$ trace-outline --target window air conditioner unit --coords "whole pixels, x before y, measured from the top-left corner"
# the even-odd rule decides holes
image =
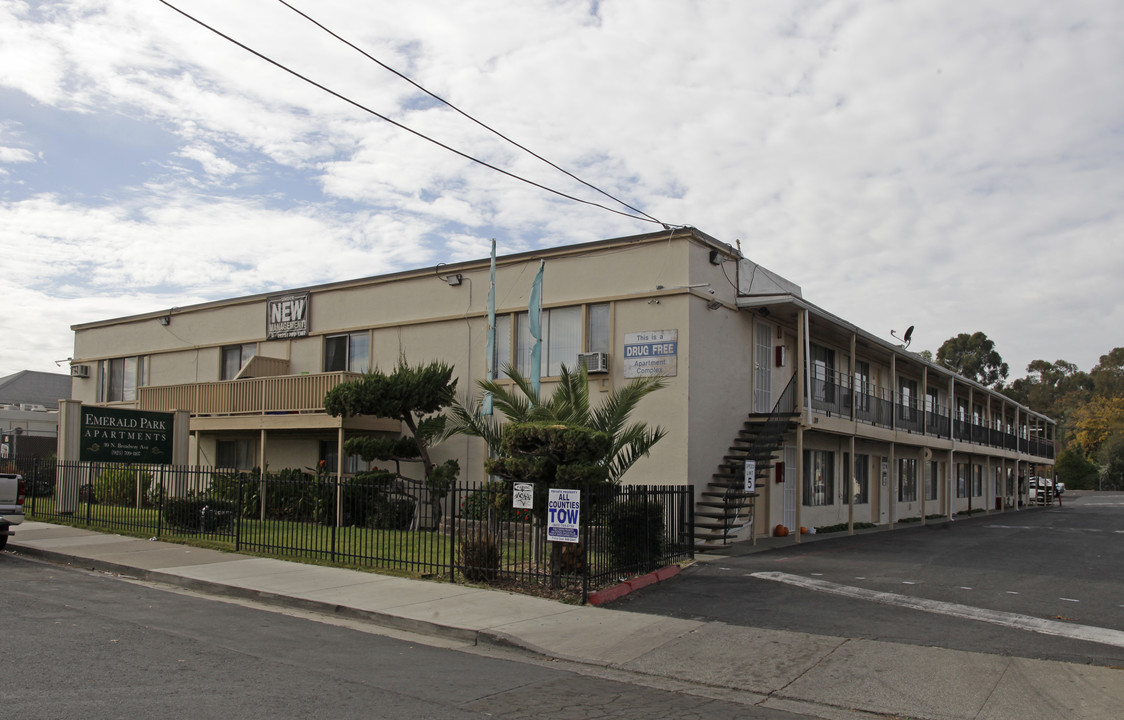
[[[77,378],[88,378],[90,375],[90,366],[83,364],[70,365],[71,376]]]
[[[608,353],[600,352],[580,353],[578,359],[580,364],[585,367],[588,373],[609,373],[609,358]]]

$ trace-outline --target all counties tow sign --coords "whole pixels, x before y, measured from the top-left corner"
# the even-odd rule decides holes
[[[82,405],[81,410],[81,432],[79,460],[91,462],[114,462],[148,464],[170,464],[173,458],[174,413],[154,412]]]

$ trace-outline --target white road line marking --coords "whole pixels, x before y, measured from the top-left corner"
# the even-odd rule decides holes
[[[1020,594],[1019,592],[1015,591],[1007,591],[1007,594],[1017,595]]]
[[[909,581],[902,581],[902,584],[907,585],[913,585],[916,583]]]
[[[777,572],[757,572],[749,575],[756,578],[775,581],[832,594],[944,615],[985,622],[1016,629],[1124,648],[1124,631],[1055,621],[1021,614],[993,610],[940,601],[854,587]]]
[[[812,576],[823,576],[823,573],[811,573]]]
[[[971,590],[974,588],[966,586],[961,586],[960,589],[965,590]]]
[[[1065,598],[1063,597],[1058,599],[1064,601],[1077,603],[1081,601],[1077,599]]]

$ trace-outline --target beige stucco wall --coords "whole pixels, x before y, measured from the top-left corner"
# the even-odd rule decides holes
[[[106,358],[145,355],[149,385],[212,382],[221,378],[221,346],[257,342],[259,355],[289,359],[291,374],[322,371],[324,336],[344,332],[369,332],[372,366],[390,370],[402,358],[414,365],[440,359],[453,365],[460,396],[477,392],[476,381],[485,375],[486,316],[489,275],[487,263],[458,268],[462,282],[454,287],[442,280],[447,268],[310,288],[310,336],[265,342],[266,301],[263,297],[229,300],[203,307],[175,309],[167,326],[159,324],[160,310],[149,316],[78,327],[75,338],[75,362],[91,365],[91,378],[75,382],[75,397],[85,402],[96,402],[98,361]],[[716,358],[746,344],[726,332],[709,332],[696,359],[712,376],[692,392],[690,386],[690,313],[706,313],[704,291],[692,291],[682,286],[712,281],[728,302],[726,325],[736,326],[733,289],[707,261],[709,249],[679,233],[670,241],[630,242],[588,253],[566,255],[547,250],[542,298],[545,309],[597,302],[612,302],[611,372],[593,381],[593,402],[626,382],[621,352],[626,332],[677,328],[679,334],[678,376],[668,379],[668,388],[644,400],[637,418],[665,427],[669,433],[649,459],[641,460],[628,475],[628,482],[683,483],[693,472],[707,478],[719,459],[712,441],[722,417],[700,412],[695,415],[707,418],[697,436],[708,436],[699,451],[690,451],[688,401],[704,403],[728,396],[729,377],[722,378],[723,365]],[[530,256],[517,259],[501,259],[496,274],[496,313],[525,312],[539,258]],[[317,438],[330,436],[323,431],[302,444],[291,436],[268,440],[270,467],[313,465]],[[463,478],[480,479],[485,451],[481,442],[457,437],[436,450],[435,459],[460,458]],[[214,438],[204,435],[199,448],[202,462],[214,461]],[[550,378],[544,378],[543,394],[553,390]],[[696,473],[691,468],[692,458],[701,462]]]

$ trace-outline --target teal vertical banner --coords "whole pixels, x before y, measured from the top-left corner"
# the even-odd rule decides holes
[[[486,346],[486,362],[487,380],[492,381],[496,380],[495,353],[495,285],[496,263],[496,242],[493,238],[491,243],[490,280],[488,297],[487,316],[488,328]],[[483,400],[482,414],[490,417],[493,413],[493,396],[490,391],[485,393]]]
[[[541,365],[542,339],[541,322],[542,300],[542,289],[545,261],[540,260],[540,267],[533,283],[529,303],[529,330],[534,341],[531,352],[531,382],[534,395],[533,401],[537,403],[539,395],[541,382]]]

